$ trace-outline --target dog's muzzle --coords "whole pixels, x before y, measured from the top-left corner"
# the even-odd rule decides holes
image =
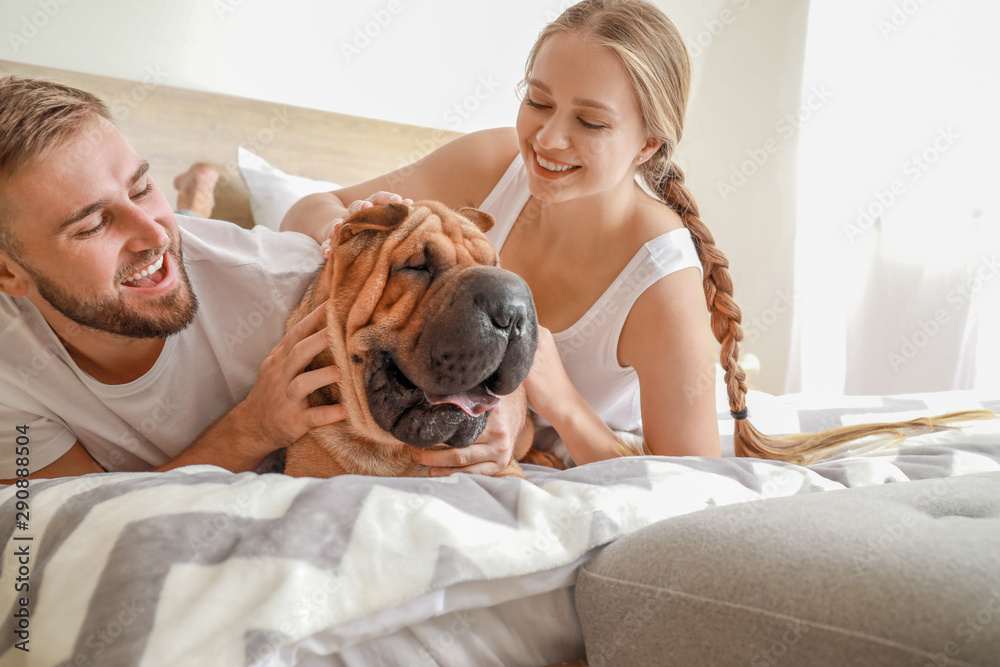
[[[374,356],[366,374],[366,388],[370,412],[378,425],[399,440],[416,447],[426,447],[443,444],[453,447],[464,447],[472,444],[485,427],[488,416],[501,397],[514,391],[527,376],[533,362],[538,339],[537,321],[530,289],[517,274],[495,267],[474,267],[463,272],[447,303],[440,305],[425,325],[415,347],[405,353],[386,350]]]

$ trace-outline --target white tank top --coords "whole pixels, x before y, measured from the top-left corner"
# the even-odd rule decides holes
[[[566,330],[552,333],[563,363],[574,385],[588,403],[612,429],[641,433],[641,415],[638,378],[633,368],[619,365],[617,351],[620,334],[631,308],[640,295],[660,278],[685,268],[693,267],[701,271],[701,264],[689,231],[683,228],[662,234],[644,244],[611,285],[580,319]],[[521,157],[517,156],[493,190],[479,208],[496,218],[496,226],[486,234],[499,253],[518,216],[530,198],[526,171]]]

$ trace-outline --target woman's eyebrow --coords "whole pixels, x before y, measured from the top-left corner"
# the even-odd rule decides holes
[[[612,114],[616,114],[615,110],[607,104],[599,101],[586,98],[573,98],[572,103],[576,106],[580,106],[598,109]],[[529,78],[526,81],[527,84],[536,88],[547,94],[551,95],[553,91],[546,85],[537,79]]]

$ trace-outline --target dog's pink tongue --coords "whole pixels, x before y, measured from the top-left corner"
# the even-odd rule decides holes
[[[425,391],[425,397],[428,402],[434,405],[445,404],[453,404],[459,407],[470,416],[478,416],[492,409],[499,403],[500,399],[489,393],[481,387],[477,387],[469,391],[450,395],[437,395]]]

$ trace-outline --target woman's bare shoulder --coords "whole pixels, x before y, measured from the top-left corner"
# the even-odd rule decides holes
[[[633,212],[629,227],[636,234],[632,241],[639,246],[659,236],[685,227],[684,221],[673,209],[662,202],[643,193]]]
[[[470,133],[455,139],[446,147],[446,151],[438,157],[446,161],[450,177],[462,184],[461,190],[455,193],[459,201],[449,202],[454,205],[479,206],[485,200],[519,152],[516,130],[512,127],[484,130]]]
[[[360,184],[350,186],[337,191],[337,195],[346,202],[364,198],[378,191],[393,192],[414,200],[438,200],[452,207],[479,206],[495,185],[518,152],[517,136],[514,128],[501,128],[474,132],[460,136],[437,148],[414,162]]]

